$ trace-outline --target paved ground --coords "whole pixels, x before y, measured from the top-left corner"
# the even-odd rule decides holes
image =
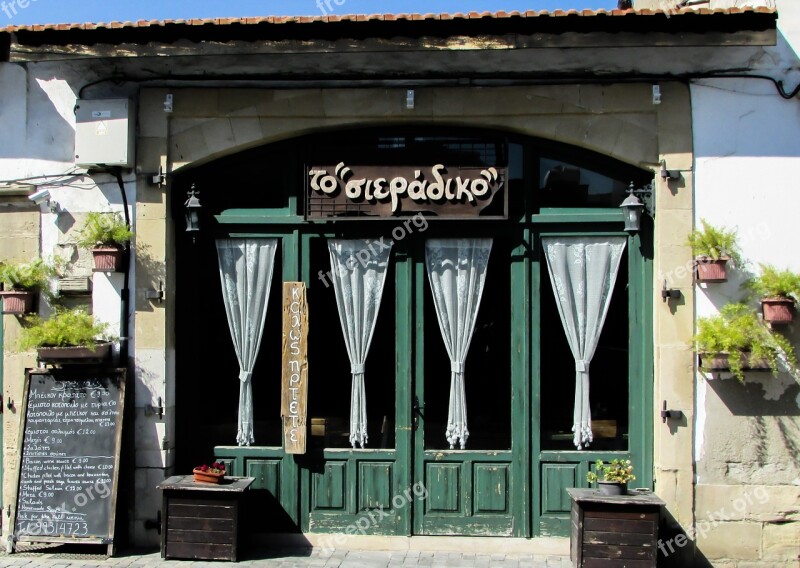
[[[463,554],[459,553],[406,551],[396,552],[364,552],[314,549],[313,550],[253,553],[234,566],[281,568],[297,567],[390,568],[415,567],[534,568],[566,568],[572,566],[568,558],[559,556],[505,555],[501,553],[493,554]],[[158,553],[130,554],[121,553],[118,557],[110,559],[95,555],[49,552],[9,554],[0,554],[0,567],[19,566],[29,568],[92,568],[99,567],[120,568],[135,567],[140,568],[165,567],[220,568],[226,563],[198,561],[163,561]]]

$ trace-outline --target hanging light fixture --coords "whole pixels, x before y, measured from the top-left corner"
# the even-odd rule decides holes
[[[192,184],[191,188],[187,193],[188,200],[185,202],[186,214],[186,232],[194,234],[200,232],[200,210],[202,206],[198,197],[199,193],[196,189],[195,184]]]
[[[642,215],[646,208],[646,206],[637,195],[652,195],[652,190],[651,185],[642,189],[636,189],[632,181],[627,191],[629,195],[622,203],[619,207],[623,210],[624,220],[624,230],[632,235],[636,234],[641,228],[641,223]]]

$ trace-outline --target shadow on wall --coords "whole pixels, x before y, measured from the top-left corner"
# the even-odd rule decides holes
[[[59,111],[57,105],[71,105],[76,93],[62,77],[37,77],[33,74],[22,70],[11,70],[3,73],[4,80],[2,86],[3,98],[9,97],[14,112],[4,113],[0,121],[6,129],[16,133],[17,144],[4,144],[0,153],[0,157],[5,159],[22,158],[30,160],[44,160],[56,162],[74,162],[74,144],[75,128]]]

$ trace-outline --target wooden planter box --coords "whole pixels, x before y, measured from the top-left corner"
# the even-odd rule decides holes
[[[765,298],[761,299],[763,317],[764,321],[773,325],[787,325],[793,321],[794,311],[794,300],[789,298],[777,297]]]
[[[119,247],[107,246],[109,247],[96,247],[92,249],[94,264],[94,271],[99,272],[118,272],[122,270],[122,265],[124,257],[124,250]]]
[[[727,281],[727,265],[729,258],[722,257],[717,260],[704,256],[695,258],[695,270],[697,282],[718,283]]]
[[[0,295],[3,301],[3,313],[8,314],[22,315],[32,312],[35,298],[37,293],[35,292],[23,290],[10,290],[6,291],[0,291]]]
[[[110,358],[112,344],[109,342],[102,342],[97,344],[94,349],[87,347],[43,347],[37,349],[38,357],[40,362],[51,364],[102,364]]]
[[[703,371],[714,373],[730,371],[729,354],[698,353],[698,367]],[[748,371],[771,371],[772,369],[770,365],[766,359],[758,359],[751,362],[748,355],[741,355],[742,361],[742,369]]]
[[[661,508],[666,504],[652,493],[641,493],[618,496],[603,496],[598,490],[568,488],[567,492],[572,500],[571,517],[570,556],[574,566],[578,568],[656,568],[659,554],[657,546]]]
[[[157,486],[163,493],[161,543],[161,557],[167,559],[238,561],[240,518],[240,503],[244,494],[256,478],[242,478],[226,477],[222,484],[196,483],[192,475],[171,477]]]

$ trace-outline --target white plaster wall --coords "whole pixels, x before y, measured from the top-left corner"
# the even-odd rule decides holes
[[[800,98],[782,99],[769,81],[736,79],[703,79],[692,83],[695,163],[695,224],[704,219],[713,224],[737,229],[743,254],[750,261],[749,270],[758,271],[758,263],[770,263],[800,272],[800,224],[797,217],[800,207],[799,174],[800,168]],[[759,72],[783,81],[788,92],[793,90],[800,81],[800,4],[794,0],[778,0],[777,5],[779,16],[778,45],[765,51],[759,62]],[[700,375],[697,382],[697,436],[695,450],[696,460],[703,460],[722,451],[712,435],[721,418],[718,395]],[[727,301],[736,301],[744,297],[740,286],[745,276],[736,270],[728,283],[703,285],[697,289],[697,317],[713,315]],[[787,389],[795,387],[795,379],[786,373],[775,379],[770,375],[751,375],[746,381],[755,386],[745,392],[755,393],[767,401],[778,401]],[[800,466],[795,460],[782,458],[788,462],[786,471],[770,480],[777,485],[800,475]],[[729,482],[748,483],[756,473],[746,471],[737,477],[736,467],[731,467]],[[793,327],[786,331],[795,345],[800,345],[800,336]],[[786,415],[786,420],[795,431],[799,428],[797,419]],[[738,425],[746,432],[748,418],[739,417]],[[727,2],[731,5],[744,5],[744,2]],[[800,406],[800,395],[795,403]]]
[[[5,63],[0,63],[0,144],[0,180],[36,183],[41,188],[50,190],[52,202],[58,204],[57,212],[52,212],[46,204],[41,206],[41,257],[57,256],[77,262],[71,269],[71,275],[92,276],[94,293],[89,301],[96,318],[110,325],[111,334],[120,335],[122,274],[91,273],[87,253],[78,251],[74,244],[75,230],[79,228],[86,213],[93,211],[123,211],[121,193],[116,179],[108,174],[88,174],[74,165],[75,105],[79,88],[94,78],[67,65],[45,63],[26,67]],[[135,221],[136,177],[134,173],[128,172],[123,177],[131,221]],[[129,286],[134,290],[135,276],[132,266]],[[135,347],[131,334],[129,354],[133,357]],[[5,377],[4,381],[22,381],[24,377]],[[129,318],[133,316],[134,302],[131,296]],[[14,480],[6,479],[4,484],[13,484]]]

